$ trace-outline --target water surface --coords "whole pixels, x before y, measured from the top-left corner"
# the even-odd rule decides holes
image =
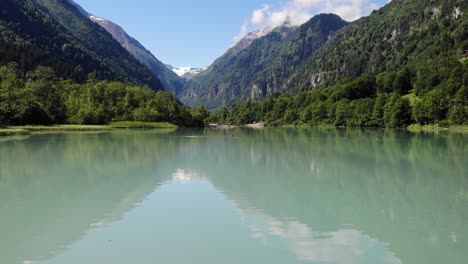
[[[464,134],[412,134],[396,131],[318,129],[272,129],[258,130],[241,129],[227,131],[205,130],[182,130],[166,133],[151,131],[127,131],[96,133],[72,133],[39,135],[0,141],[0,264],[39,263],[43,264],[122,263],[217,263],[337,263],[344,264],[415,263],[419,264],[465,263],[468,258],[468,136]]]

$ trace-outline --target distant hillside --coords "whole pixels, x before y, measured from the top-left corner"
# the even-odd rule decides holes
[[[162,89],[162,85],[156,76],[145,66],[124,49],[107,31],[84,16],[77,7],[67,0],[3,0],[0,9],[1,14],[0,19],[0,65],[4,65],[10,62],[16,62],[21,70],[25,73],[40,65],[52,67],[58,76],[80,82],[86,80],[89,73],[95,72],[99,79],[116,80],[141,85],[147,85],[156,90]]]
[[[294,68],[298,64],[323,45],[332,34],[348,24],[338,16],[329,14],[325,14],[316,16],[299,28],[283,27],[278,28],[267,34],[261,31],[252,33],[247,36],[213,63],[206,71],[196,76],[188,82],[184,89],[184,93],[181,97],[182,101],[190,105],[197,105],[202,104],[211,109],[231,105],[248,100],[257,100],[267,98],[277,92],[283,91],[282,83]]]

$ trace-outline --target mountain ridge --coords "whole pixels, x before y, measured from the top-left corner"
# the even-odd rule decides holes
[[[168,70],[164,63],[157,59],[156,56],[143,46],[139,41],[132,37],[119,25],[109,20],[90,14],[88,16],[90,20],[98,24],[106,30],[130,53],[141,62],[147,66],[160,80],[163,86],[169,91],[177,93],[183,88],[183,80],[171,70]]]
[[[194,106],[202,104],[211,110],[224,106],[228,107],[243,101],[264,99],[284,90],[280,82],[276,77],[278,74],[282,79],[286,75],[282,63],[290,63],[290,61],[282,61],[286,53],[296,45],[300,47],[310,44],[307,48],[301,49],[301,53],[312,53],[327,41],[330,35],[349,24],[336,15],[330,14],[319,14],[300,27],[291,27],[287,26],[279,27],[267,33],[258,34],[254,32],[249,34],[214,62],[207,70],[191,79],[185,86],[181,100],[188,105]],[[298,34],[304,34],[309,31],[310,37],[305,43],[297,44]],[[260,36],[256,38],[251,36]]]

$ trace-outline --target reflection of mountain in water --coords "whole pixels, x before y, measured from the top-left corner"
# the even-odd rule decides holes
[[[96,134],[74,134],[35,136],[23,141],[7,141],[0,144],[0,235],[10,238],[0,240],[0,246],[7,254],[6,263],[18,263],[24,260],[48,258],[82,236],[89,230],[119,219],[130,209],[141,202],[161,184],[171,179],[181,182],[188,182],[195,178],[209,181],[235,204],[251,233],[253,239],[281,238],[287,241],[295,254],[301,260],[343,263],[343,259],[359,262],[358,254],[372,248],[382,251],[375,263],[399,263],[399,258],[406,263],[463,263],[468,236],[465,226],[468,218],[468,186],[465,137],[455,134],[427,135],[423,134],[410,136],[404,133],[351,130],[318,129],[304,130],[275,129],[258,131],[250,130],[219,131],[185,130],[170,135],[159,135],[148,132],[127,132]],[[331,251],[342,252],[330,259]],[[29,164],[23,164],[26,156]]]
[[[225,132],[227,137],[211,137],[192,142],[192,152],[186,166],[207,176],[212,183],[245,210],[258,210],[285,223],[291,217],[320,233],[332,234],[351,228],[386,242],[399,258],[409,263],[463,263],[468,236],[465,226],[468,218],[468,186],[465,137],[459,134],[436,135],[432,134],[408,135],[404,133],[351,130],[278,130]]]
[[[4,253],[1,259],[7,263],[21,263],[25,260],[36,259],[45,259],[58,252],[91,229],[100,227],[118,219],[127,211],[141,201],[156,188],[166,174],[160,169],[161,165],[170,161],[174,157],[176,148],[172,141],[150,140],[162,136],[140,133],[106,133],[102,134],[72,134],[35,136],[23,141],[8,141],[0,144],[0,233],[4,239],[0,239],[0,247]],[[26,165],[24,157],[28,157]]]

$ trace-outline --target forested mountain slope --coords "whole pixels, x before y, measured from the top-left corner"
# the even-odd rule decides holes
[[[85,81],[89,73],[94,72],[99,79],[116,80],[141,85],[147,85],[156,90],[163,88],[157,78],[149,69],[130,54],[104,29],[84,16],[77,8],[67,0],[3,0],[0,9],[0,65],[5,65],[11,62],[16,62],[23,73],[30,71],[39,65],[51,67],[58,76],[80,82]]]
[[[181,96],[182,101],[190,105],[204,105],[209,108],[215,108],[221,105],[231,105],[236,102],[241,102],[250,98],[250,93],[245,88],[253,81],[256,73],[262,71],[270,63],[279,56],[284,49],[291,38],[294,28],[283,27],[277,29],[266,36],[256,40],[243,50],[237,51],[237,47],[234,47],[224,55],[218,59],[205,71],[195,76],[187,83]]]
[[[459,60],[468,49],[468,1],[461,0],[393,0],[388,5],[357,21],[339,32],[322,48],[307,59],[290,78],[288,87],[292,89],[299,87],[306,90],[315,87],[323,87],[335,84],[340,80],[356,78],[365,73],[377,74],[386,71],[397,71],[407,66],[418,80],[417,91],[429,91],[434,85],[426,83],[440,72],[452,67],[453,62]]]
[[[268,34],[257,39],[252,42],[250,34],[245,37],[249,40],[247,45],[242,40],[211,65],[208,70],[196,76],[188,82],[181,97],[184,102],[190,105],[196,105],[203,104],[210,109],[228,106],[247,100],[257,100],[267,98],[277,92],[283,91],[283,79],[288,76],[295,66],[301,62],[326,42],[332,34],[348,24],[336,15],[328,14],[324,14],[313,17],[310,21],[299,28],[289,27],[279,27]]]
[[[184,84],[184,80],[171,70],[169,69],[148,50],[140,43],[135,39],[127,34],[123,29],[123,28],[111,21],[98,17],[90,15],[91,20],[97,23],[105,29],[130,53],[141,62],[147,66],[159,79],[166,90],[176,93],[179,93]]]

